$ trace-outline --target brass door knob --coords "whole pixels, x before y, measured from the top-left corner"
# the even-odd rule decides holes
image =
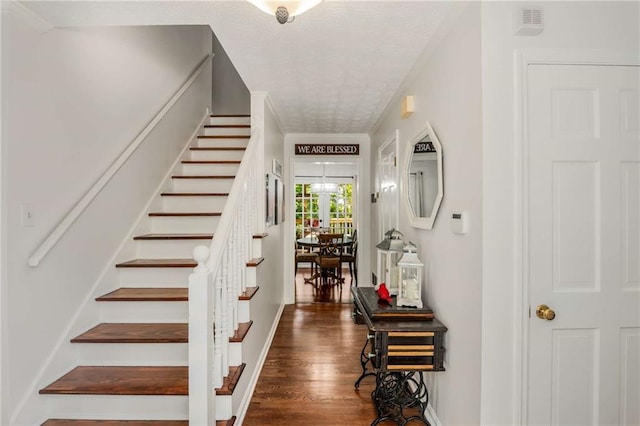
[[[536,314],[538,318],[550,321],[554,319],[556,315],[553,309],[549,308],[547,305],[541,304],[543,305],[539,305],[536,309]]]

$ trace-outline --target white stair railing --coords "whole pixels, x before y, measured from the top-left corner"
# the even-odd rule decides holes
[[[259,178],[258,155],[259,131],[253,128],[252,133],[209,248],[200,245],[194,249],[194,258],[199,264],[189,278],[189,423],[197,425],[204,424],[210,425],[215,423],[215,389],[222,386],[224,377],[229,374],[229,337],[233,336],[239,325],[238,318],[239,296],[246,290],[245,276],[246,264],[250,257],[250,248],[257,221],[253,212],[258,209],[255,205],[263,179]]]

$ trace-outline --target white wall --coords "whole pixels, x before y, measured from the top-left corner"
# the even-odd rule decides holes
[[[627,51],[637,55],[640,50],[639,20],[640,14],[638,2],[534,2],[544,8],[545,30],[537,37],[513,36],[514,13],[518,8],[532,3],[510,2],[488,2],[483,4],[482,17],[483,141],[483,236],[483,258],[482,409],[482,425],[507,425],[520,424],[520,368],[519,325],[525,313],[521,311],[520,288],[522,281],[518,267],[521,261],[518,257],[518,199],[521,188],[517,184],[521,171],[518,149],[520,141],[517,127],[516,72],[514,65],[517,53],[532,49],[564,49],[567,55],[580,56],[585,50]]]
[[[20,410],[20,402],[32,397],[43,384],[38,381],[57,347],[71,338],[65,332],[103,270],[137,218],[209,106],[211,89],[210,68],[204,71],[206,78],[198,80],[76,222],[36,269],[27,266],[27,259],[53,228],[117,156],[136,136],[169,99],[211,49],[211,33],[209,27],[122,27],[54,29],[43,33],[36,31],[15,14],[2,14],[2,90],[4,107],[2,113],[2,207],[7,216],[3,243],[12,250],[6,253],[6,279],[2,283],[3,308],[2,361],[2,388],[12,390],[3,394],[1,423],[6,424]],[[35,226],[26,228],[21,225],[21,207],[29,203],[35,211]]]
[[[399,228],[406,240],[417,244],[419,256],[425,265],[425,287],[422,300],[434,310],[435,314],[448,328],[445,338],[445,372],[427,374],[431,402],[442,425],[467,425],[478,424],[480,419],[480,363],[482,243],[482,109],[480,41],[480,3],[458,4],[436,38],[437,44],[427,49],[403,85],[398,95],[415,95],[415,111],[408,119],[400,119],[401,107],[398,97],[389,105],[372,138],[374,152],[399,129],[399,160],[400,173],[405,173],[407,145],[430,122],[442,145],[444,168],[444,198],[432,230],[422,230],[409,227],[407,210],[404,203],[400,203]],[[455,235],[450,231],[449,220],[452,212],[466,210],[470,219],[470,229],[467,235]],[[371,161],[374,171],[376,159],[374,154]],[[377,214],[373,229],[377,229]]]
[[[213,37],[213,51],[215,54],[215,59],[212,64],[212,112],[215,114],[248,114],[251,109],[251,98],[250,93],[239,75],[220,42],[214,34]]]
[[[285,138],[285,164],[286,186],[291,189],[286,190],[287,204],[287,217],[294,219],[287,223],[285,237],[287,250],[285,257],[285,303],[295,303],[295,283],[293,250],[295,239],[295,196],[294,165],[298,162],[302,164],[314,162],[340,161],[357,163],[357,179],[356,186],[357,196],[356,205],[358,226],[361,230],[365,224],[369,224],[371,219],[370,212],[371,175],[369,160],[371,151],[369,134],[308,134],[288,133]],[[330,156],[295,156],[294,144],[359,144],[359,156],[338,156],[334,158]],[[358,266],[359,286],[365,286],[370,285],[371,270],[369,253],[371,248],[375,245],[369,232],[358,232]]]

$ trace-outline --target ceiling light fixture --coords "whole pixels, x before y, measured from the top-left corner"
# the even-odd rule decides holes
[[[302,0],[296,1],[284,0],[280,1],[264,0],[247,0],[247,1],[266,13],[272,15],[276,16],[277,21],[281,24],[293,22],[294,18],[319,4],[324,0]]]

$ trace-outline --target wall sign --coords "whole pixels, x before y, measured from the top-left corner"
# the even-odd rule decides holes
[[[359,155],[359,144],[295,144],[295,155]]]

